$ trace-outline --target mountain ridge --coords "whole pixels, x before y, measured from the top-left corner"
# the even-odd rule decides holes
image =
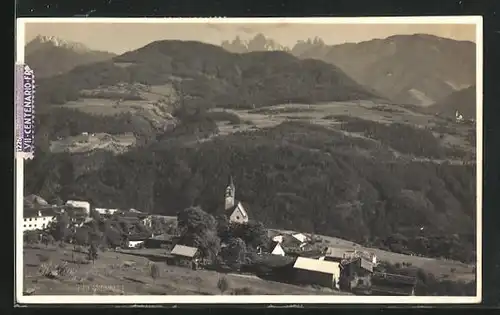
[[[38,78],[45,78],[65,73],[73,69],[78,66],[110,59],[116,55],[109,52],[93,50],[80,43],[63,40],[54,36],[45,36],[39,35],[25,45],[25,61],[34,70],[35,74]]]
[[[341,100],[381,98],[375,92],[357,83],[337,67],[318,60],[302,60],[284,52],[254,52],[246,54],[233,54],[218,46],[192,41],[165,40],[153,42],[145,46],[101,62],[79,66],[64,74],[41,81],[37,93],[39,103],[54,103],[61,104],[67,101],[78,99],[80,91],[87,89],[95,89],[101,86],[112,86],[121,82],[154,85],[172,84],[183,97],[183,103],[193,107],[206,106],[224,106],[257,107],[289,102],[302,102],[306,103]]]
[[[461,41],[428,34],[414,34],[412,35],[397,35],[353,43],[347,43],[332,45],[325,44],[321,38],[307,39],[298,41],[291,49],[287,48],[294,55],[300,58],[311,58],[321,60],[335,65],[356,81],[365,86],[373,89],[396,103],[423,106],[428,106],[457,90],[463,89],[475,84],[475,43],[468,41]],[[273,40],[260,38],[259,43],[273,42]],[[226,40],[225,49],[231,49]],[[259,50],[254,43],[252,50]],[[250,50],[250,40],[246,50]],[[263,36],[259,33],[255,38]]]

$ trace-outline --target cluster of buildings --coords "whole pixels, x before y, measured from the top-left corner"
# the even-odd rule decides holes
[[[42,230],[48,227],[50,223],[54,222],[59,214],[66,212],[73,214],[72,217],[76,221],[79,217],[84,218],[90,216],[90,203],[83,201],[78,201],[68,200],[65,205],[61,206],[55,205],[51,205],[42,198],[35,195],[31,195],[24,198],[25,207],[24,208],[22,232],[27,231]]]
[[[302,233],[285,233],[269,230],[270,236],[273,242],[270,250],[266,253],[259,249],[259,255],[282,256],[293,256],[293,263],[280,268],[275,272],[284,272],[288,281],[300,284],[316,285],[359,294],[398,295],[415,295],[416,278],[378,272],[373,269],[377,264],[377,257],[372,253],[362,251],[331,247],[323,248],[319,254],[307,255],[313,243],[310,237]],[[193,267],[197,269],[199,263],[204,257],[198,248],[177,243],[180,237],[163,234],[162,235],[138,236],[131,235],[128,239],[128,248],[172,248],[167,258],[168,263]],[[89,202],[69,200],[64,206],[51,206],[38,196],[30,196],[27,201],[33,205],[25,210],[23,226],[23,231],[43,229],[55,219],[57,214],[66,211],[78,210],[83,217],[89,218],[91,210]],[[248,213],[243,204],[235,199],[235,186],[230,176],[224,197],[225,213],[230,223],[246,224],[249,220]],[[138,220],[148,227],[152,227],[152,218],[155,216],[132,209],[125,211],[117,209],[95,208],[96,212],[102,215],[112,215],[118,213],[125,219]]]
[[[322,249],[320,254],[306,257],[313,243],[311,237],[301,233],[286,233],[270,230],[269,235],[274,244],[267,254],[278,256],[294,256],[293,263],[281,268],[275,272],[286,274],[287,281],[302,284],[316,285],[359,294],[398,295],[415,295],[416,278],[392,274],[377,272],[373,269],[377,264],[377,257],[372,253],[364,251],[330,247]],[[243,224],[248,222],[248,213],[243,205],[235,200],[235,187],[231,177],[225,191],[225,209],[229,222]],[[194,247],[177,244],[173,248],[168,259],[175,264],[195,266],[202,257],[200,251]],[[261,248],[259,254],[264,255]]]

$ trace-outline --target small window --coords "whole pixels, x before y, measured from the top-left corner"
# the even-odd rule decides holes
[[[241,218],[238,216],[236,216],[236,219],[239,220]]]
[[[24,224],[23,227],[26,228],[26,224]]]
[[[30,223],[29,227],[33,226],[31,225]]]

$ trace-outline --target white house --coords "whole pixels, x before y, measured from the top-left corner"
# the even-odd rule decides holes
[[[304,243],[308,241],[310,239],[307,236],[301,233],[295,233],[297,234],[293,234],[292,237],[293,237],[302,243]]]
[[[84,209],[87,215],[90,215],[90,203],[85,201],[82,201],[68,200],[66,203],[67,206],[75,207],[76,208],[80,208]]]
[[[117,213],[118,209],[99,208],[95,208],[94,210],[100,214],[103,215],[107,214],[109,215],[113,215],[116,211]]]
[[[128,241],[128,245],[127,243],[128,248],[140,248],[144,243],[144,241],[142,240],[135,240],[133,241]]]
[[[279,243],[278,242],[274,248],[271,253],[272,254],[274,255],[285,256],[285,253],[283,249]]]
[[[283,236],[281,235],[277,235],[272,238],[272,239],[274,242],[281,243],[283,242]]]
[[[56,214],[52,211],[48,211],[44,213],[40,211],[29,211],[25,210],[24,212],[23,225],[23,229],[22,227],[23,232],[31,230],[42,230],[46,228],[51,222],[55,221]]]

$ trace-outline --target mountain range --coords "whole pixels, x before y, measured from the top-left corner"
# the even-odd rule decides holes
[[[355,82],[340,69],[323,61],[311,59],[302,60],[282,51],[262,52],[254,52],[243,54],[230,53],[218,46],[189,41],[170,40],[153,42],[141,48],[107,60],[75,68],[63,74],[42,81],[36,93],[40,105],[59,103],[79,99],[82,91],[96,89],[102,86],[112,86],[120,83],[135,84],[139,83],[154,86],[173,85],[176,92],[182,98],[181,102],[187,106],[249,108],[292,102],[307,103],[382,98],[377,93]]]
[[[64,73],[78,66],[97,62],[110,59],[116,55],[109,52],[91,50],[83,44],[64,40],[53,36],[43,36],[39,35],[25,45],[25,61],[34,71],[37,78],[45,78]]]
[[[223,48],[236,52],[263,51],[276,49],[290,51],[293,55],[304,59],[311,58],[321,60],[337,66],[356,81],[375,90],[395,103],[428,106],[442,99],[452,93],[475,84],[476,60],[475,55],[476,47],[473,42],[453,40],[425,34],[405,35],[396,35],[383,39],[375,39],[358,43],[350,43],[335,45],[327,45],[319,38],[298,41],[291,49],[280,45],[271,39],[267,39],[261,34],[257,34],[254,39],[245,42],[238,39],[232,42],[227,41],[222,44]]]
[[[417,113],[405,107],[392,104],[378,92],[357,82],[339,67],[318,59],[298,57],[284,51],[255,51],[243,53],[231,53],[219,46],[197,42],[172,40],[153,42],[139,49],[95,63],[77,66],[64,73],[38,80],[37,104],[49,110],[37,117],[37,158],[26,164],[25,191],[50,200],[54,198],[84,200],[103,207],[136,208],[149,212],[173,215],[184,208],[196,204],[212,214],[220,208],[227,177],[233,174],[238,184],[237,198],[248,203],[251,216],[267,226],[334,236],[398,252],[407,251],[433,257],[446,257],[469,262],[475,260],[475,164],[468,163],[466,150],[471,148],[462,135],[472,131],[468,125],[445,121],[436,116]],[[83,132],[112,134],[133,133],[137,144],[121,155],[103,150],[86,151],[80,154],[51,152],[50,145],[57,138],[70,138]],[[168,114],[176,120],[172,128],[160,128],[152,122]],[[433,133],[435,125],[443,125],[440,138]],[[412,69],[424,68],[417,62]]]

